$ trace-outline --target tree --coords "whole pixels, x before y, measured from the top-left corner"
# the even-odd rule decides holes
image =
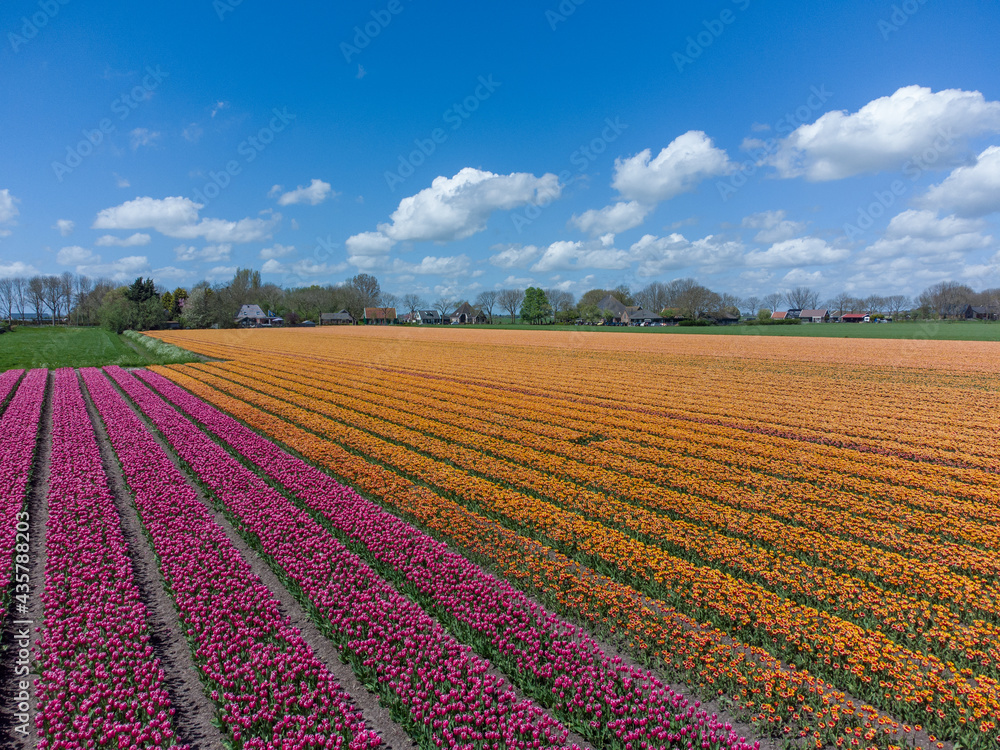
[[[552,314],[552,307],[543,290],[537,287],[528,287],[524,293],[524,298],[521,307],[521,315],[522,321],[526,321],[532,324],[538,324],[544,322],[548,322]]]
[[[755,317],[760,306],[760,299],[756,295],[741,299],[739,307],[742,311],[746,313],[748,317]]]
[[[365,273],[354,275],[347,284],[354,288],[357,292],[360,298],[360,303],[361,307],[373,307],[378,306],[381,290],[380,285],[376,277]]]
[[[974,293],[972,289],[966,285],[951,281],[946,281],[928,287],[919,297],[918,301],[941,317],[958,316],[973,299]]]
[[[12,280],[12,290],[14,303],[19,313],[19,318],[23,323],[26,304],[28,300],[28,289],[27,281],[22,277],[14,277]]]
[[[169,291],[167,291],[161,296],[160,300],[168,319],[173,319],[174,301],[173,294]]]
[[[499,292],[498,301],[501,308],[507,311],[511,316],[511,324],[515,323],[516,316],[525,298],[525,291],[518,289],[504,289]]]
[[[573,294],[567,291],[556,289],[544,290],[544,293],[551,307],[553,312],[567,312],[571,310],[575,307],[575,299]]]
[[[766,295],[762,300],[760,305],[772,312],[781,304],[785,296],[780,293],[777,292]]]
[[[35,312],[36,321],[40,323],[42,319],[43,309],[45,302],[45,283],[43,277],[35,275],[29,279],[27,285],[27,293],[28,301]]]
[[[618,286],[610,293],[625,306],[633,306],[637,304],[629,286],[623,283]]]
[[[494,290],[485,290],[478,294],[476,300],[476,305],[486,316],[491,325],[493,322],[493,310],[497,303],[498,296],[498,292]]]
[[[890,295],[884,299],[884,311],[894,318],[895,318],[904,310],[910,307],[910,299],[905,295]]]
[[[151,278],[144,279],[139,276],[124,292],[125,297],[128,301],[136,303],[142,303],[158,296],[156,292],[155,285]]]
[[[828,305],[836,310],[838,318],[846,312],[853,312],[855,308],[855,299],[844,291],[829,301]]]
[[[434,303],[434,307],[442,318],[443,319],[455,310],[456,305],[455,300],[445,295],[441,295]]]
[[[82,316],[85,312],[85,306],[89,295],[93,287],[91,279],[85,275],[79,274],[73,279],[73,289],[74,303],[73,308],[75,315],[76,324],[80,325]]]
[[[379,296],[379,306],[385,308],[395,308],[399,307],[399,298],[394,294],[382,291]]]
[[[53,327],[56,323],[57,317],[61,317],[60,313],[63,296],[63,290],[60,278],[56,276],[47,276],[43,278],[43,303],[50,309]]]
[[[14,297],[13,280],[10,278],[0,278],[0,314],[7,318],[8,324],[12,325],[12,318],[14,303]]]
[[[885,306],[885,298],[879,295],[873,294],[865,298],[863,306],[866,313],[882,313]]]
[[[406,293],[400,299],[401,308],[409,312],[411,316],[415,314],[417,310],[422,309],[426,307],[426,302],[418,295],[414,293]]]
[[[634,295],[636,303],[646,310],[658,313],[668,305],[668,290],[667,285],[661,282],[652,282]]]
[[[787,292],[783,297],[791,309],[815,309],[819,301],[819,294],[810,288],[799,286]]]

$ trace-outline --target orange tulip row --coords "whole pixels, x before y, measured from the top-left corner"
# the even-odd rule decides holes
[[[803,738],[814,748],[846,744],[877,727],[869,748],[923,747],[916,727],[906,726],[851,698],[802,669],[787,666],[762,649],[735,642],[718,629],[705,627],[664,604],[649,599],[630,587],[613,581],[535,541],[513,531],[386,468],[246,401],[251,391],[220,381],[236,395],[230,395],[205,383],[206,376],[185,367],[153,368],[202,398],[284,444],[405,517],[417,523],[566,614],[587,621],[594,629],[620,642],[645,660],[718,696],[723,696],[749,713],[750,720],[784,736]]]
[[[410,477],[568,550],[572,555],[697,616],[702,617],[831,678],[838,684],[912,721],[921,720],[943,732],[955,729],[957,723],[976,723],[1000,710],[1000,690],[997,681],[981,675],[971,683],[939,659],[899,647],[879,632],[873,632],[820,611],[790,602],[758,585],[683,561],[647,544],[538,499],[475,475],[470,470],[469,450],[420,434],[424,452],[434,451],[442,461],[423,455],[396,441],[388,441],[372,434],[376,429],[390,436],[407,437],[408,428],[397,427],[349,410],[342,410],[340,423],[291,403],[302,398],[278,387],[260,384],[269,377],[260,373],[239,386],[204,372],[205,367],[191,368],[200,379],[278,414]],[[492,460],[489,469],[496,472],[498,461]],[[247,386],[268,391],[265,395]]]

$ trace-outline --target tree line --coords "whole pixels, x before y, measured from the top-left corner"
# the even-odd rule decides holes
[[[591,289],[578,298],[569,291],[536,287],[484,290],[471,300],[444,295],[430,301],[414,293],[397,295],[383,291],[377,278],[362,272],[339,284],[316,285],[286,289],[272,283],[263,283],[258,270],[239,268],[231,280],[214,284],[204,281],[189,288],[168,289],[140,277],[128,286],[67,272],[60,275],[0,278],[0,316],[12,324],[14,318],[55,325],[63,321],[80,325],[102,325],[114,331],[156,329],[173,320],[187,328],[232,327],[241,305],[255,304],[293,325],[305,320],[318,321],[322,313],[346,310],[358,321],[367,307],[396,308],[398,314],[430,310],[445,318],[467,301],[490,323],[507,318],[528,323],[598,323],[611,317],[598,303],[610,296],[626,306],[636,306],[667,317],[697,320],[725,315],[767,318],[778,308],[819,309],[820,293],[803,285],[784,292],[744,297],[714,291],[690,278],[651,283],[635,291],[627,285]],[[982,307],[993,317],[1000,316],[1000,288],[977,292],[965,284],[949,281],[932,285],[914,299],[901,295],[857,297],[843,292],[823,303],[831,314],[860,313],[890,317],[933,318],[961,317],[969,305]]]

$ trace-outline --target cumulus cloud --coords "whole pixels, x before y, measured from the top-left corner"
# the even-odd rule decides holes
[[[19,277],[26,277],[38,274],[38,270],[33,266],[20,261],[15,261],[8,264],[0,263],[0,278]]]
[[[633,157],[616,159],[613,186],[625,199],[651,204],[671,199],[677,195],[693,190],[703,179],[731,172],[734,168],[725,151],[714,146],[713,141],[702,131],[690,131],[678,137],[652,158],[651,149],[646,149]]]
[[[547,247],[538,261],[531,267],[530,271],[543,273],[564,270],[588,269],[619,270],[630,267],[631,261],[628,253],[598,241],[581,242],[557,241]]]
[[[993,236],[983,234],[987,224],[979,219],[964,218],[953,215],[939,217],[936,212],[925,210],[907,210],[892,219],[883,236],[864,250],[859,260],[860,265],[868,265],[894,258],[920,259],[924,261],[958,260],[967,253],[989,247],[993,244]]]
[[[276,244],[271,247],[262,249],[259,253],[259,258],[266,260],[279,258],[288,256],[295,252],[295,246]]]
[[[12,195],[7,188],[0,190],[0,237],[5,237],[10,235],[11,231],[4,226],[16,225],[16,217],[20,214],[16,204],[21,201]]]
[[[853,114],[842,111],[828,112],[811,124],[802,125],[780,142],[778,150],[767,160],[783,178],[804,177],[811,181],[830,181],[861,174],[902,168],[907,161],[928,151],[934,152],[942,165],[960,151],[966,138],[1000,131],[1000,102],[988,102],[980,92],[949,89],[934,93],[930,88],[915,86],[901,88],[891,95],[870,102]]]
[[[443,257],[427,256],[418,263],[409,263],[396,258],[392,267],[392,272],[420,275],[438,275],[446,277],[453,277],[467,274],[470,266],[470,260],[467,255],[462,254],[457,256],[447,256]]]
[[[635,200],[627,202],[619,202],[601,209],[591,209],[578,216],[574,215],[570,220],[570,224],[594,236],[609,233],[619,233],[641,225],[653,207]]]
[[[94,256],[91,262],[77,265],[77,273],[93,277],[108,277],[115,281],[124,281],[133,279],[137,276],[147,274],[150,269],[148,258],[144,256],[128,256],[106,263],[100,263],[100,256]]]
[[[113,235],[103,235],[96,240],[95,244],[99,246],[110,246],[127,247],[148,245],[151,240],[151,235],[144,233],[135,233],[122,239]]]
[[[524,205],[544,203],[559,197],[562,188],[556,175],[549,173],[539,177],[526,173],[515,173],[503,175],[468,167],[449,178],[441,176],[434,179],[430,187],[403,199],[391,216],[391,223],[379,224],[378,231],[393,241],[448,241],[462,239],[484,230],[491,214],[498,210],[510,210]]]
[[[92,251],[79,246],[69,246],[61,249],[57,254],[56,260],[59,264],[70,266],[99,263],[101,259],[99,255],[95,255]]]
[[[964,216],[981,216],[1000,211],[1000,147],[992,146],[980,153],[975,164],[956,168],[942,183],[933,186],[917,201],[920,205],[934,208],[951,209]]]
[[[187,262],[194,261],[217,263],[222,261],[229,260],[232,248],[231,244],[225,243],[224,244],[210,245],[200,248],[193,246],[182,245],[175,248],[175,254],[178,261],[183,261]]]
[[[765,267],[776,267],[822,265],[835,263],[845,260],[850,254],[849,249],[832,247],[825,240],[814,237],[803,237],[774,243],[769,249],[750,252],[745,257],[746,264],[750,266]]]
[[[365,232],[348,238],[345,243],[348,255],[348,262],[360,267],[371,270],[378,267],[382,264],[395,243],[387,237],[378,232]]]
[[[313,179],[307,187],[299,186],[294,190],[283,193],[278,198],[278,204],[282,206],[304,203],[311,205],[317,205],[330,197],[335,197],[338,193],[333,192],[330,184],[318,179]],[[280,186],[275,185],[268,194],[272,196],[281,190]]]
[[[66,219],[59,219],[52,228],[57,229],[61,236],[65,237],[73,232],[75,225],[74,221]]]
[[[525,267],[538,258],[543,251],[535,245],[524,246],[515,244],[513,245],[498,245],[491,248],[495,253],[489,257],[489,262],[493,265],[505,269]]]
[[[740,242],[728,241],[713,235],[692,241],[677,232],[665,237],[659,237],[649,234],[645,235],[630,247],[630,257],[638,263],[637,274],[644,277],[657,276],[669,271],[692,267],[696,267],[704,273],[714,273],[742,264],[745,247]]]
[[[821,271],[808,272],[799,268],[794,268],[786,273],[781,282],[782,286],[788,288],[799,286],[806,286],[808,287],[822,284],[824,277]]]
[[[791,239],[803,233],[807,225],[802,222],[795,222],[787,219],[785,210],[759,212],[746,217],[742,221],[742,227],[759,230],[754,237],[754,241],[761,244],[770,244]]]
[[[199,217],[199,211],[204,206],[185,197],[173,196],[161,199],[140,197],[117,206],[100,210],[92,226],[97,229],[153,229],[167,236],[180,239],[191,240],[200,238],[208,242],[238,244],[268,239],[281,216],[277,214],[268,220],[245,218],[238,221]]]

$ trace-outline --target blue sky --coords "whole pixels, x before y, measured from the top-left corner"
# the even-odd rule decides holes
[[[616,4],[585,0],[492,4],[399,0],[285,5],[254,0],[181,0],[172,4],[9,0],[0,8],[0,275],[76,272],[128,281],[141,273],[168,287],[226,279],[238,266],[260,268],[266,280],[288,286],[339,282],[360,271],[374,273],[391,292],[470,298],[483,289],[532,284],[573,291],[691,276],[716,290],[747,296],[807,285],[823,294],[917,293],[937,280],[956,279],[979,289],[1000,284],[1000,1],[808,3],[725,0],[687,4]]]

